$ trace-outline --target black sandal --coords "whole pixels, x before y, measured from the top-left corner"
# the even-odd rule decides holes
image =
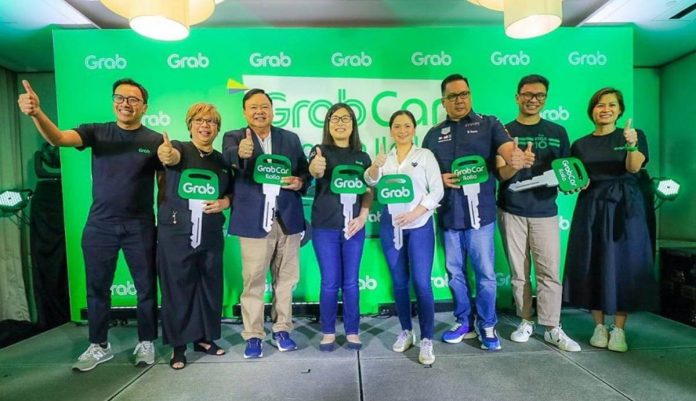
[[[177,346],[173,348],[173,353],[169,363],[171,368],[176,370],[180,370],[186,367],[187,361],[185,354],[186,352],[186,346]],[[174,365],[180,363],[183,365],[179,367],[175,367]]]
[[[225,355],[225,351],[214,342],[212,341],[209,342],[204,340],[194,343],[193,348],[195,352],[201,352],[210,355],[217,356],[221,356]],[[208,345],[207,349],[204,345]],[[221,353],[218,351],[222,351]]]

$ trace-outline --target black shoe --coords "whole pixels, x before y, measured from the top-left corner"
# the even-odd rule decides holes
[[[178,346],[173,348],[173,353],[169,363],[171,368],[176,370],[180,370],[186,367],[187,361],[185,354],[186,352],[186,346]],[[179,367],[175,367],[174,365],[180,363],[183,365]]]
[[[195,343],[194,342],[193,349],[196,352],[201,352],[205,353],[209,355],[217,356],[221,356],[225,354],[224,349],[220,348],[215,342],[211,341],[202,340]]]

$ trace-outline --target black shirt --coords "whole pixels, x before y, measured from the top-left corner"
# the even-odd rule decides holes
[[[311,220],[313,228],[342,229],[344,226],[343,207],[340,202],[340,195],[336,194],[331,191],[331,179],[333,168],[339,165],[358,165],[366,169],[372,164],[368,154],[361,151],[357,152],[352,150],[331,145],[319,145],[322,151],[322,156],[326,158],[326,169],[322,178],[316,179],[315,197],[312,208],[312,216]],[[353,212],[354,218],[358,216],[360,212],[362,201],[362,196],[357,196],[357,200],[353,208]],[[311,150],[309,161],[312,161],[316,155],[316,151],[317,145]]]
[[[615,149],[622,147],[626,144],[623,134],[623,129],[617,128],[613,133],[601,136],[587,135],[575,141],[571,147],[571,152],[572,156],[579,158],[584,164],[590,179],[590,187],[595,182],[623,178],[632,178],[637,179],[637,174],[630,173],[626,170],[625,163],[627,151],[622,149],[620,150]],[[647,140],[642,130],[637,130],[638,138],[638,150],[644,155],[646,159],[643,164],[644,167],[649,160]]]
[[[141,219],[154,220],[153,213],[154,176],[155,170],[162,167],[157,156],[157,149],[164,141],[160,134],[144,126],[134,130],[124,130],[114,122],[106,123],[84,124],[75,129],[80,136],[83,144],[78,150],[82,150],[88,147],[92,147],[92,160],[93,200],[88,221],[116,222],[130,219]]]
[[[507,181],[502,181],[499,187],[497,205],[508,213],[526,217],[552,217],[558,214],[556,199],[558,191],[557,187],[539,187],[523,191],[515,192],[507,190],[510,184],[528,179],[542,174],[546,171],[551,169],[551,162],[556,159],[570,156],[568,134],[562,126],[543,119],[533,125],[525,125],[515,121],[506,124],[506,128],[511,136],[519,138],[518,142],[520,149],[525,150],[529,141],[533,142],[532,150],[535,154],[535,162],[531,168],[523,168]]]

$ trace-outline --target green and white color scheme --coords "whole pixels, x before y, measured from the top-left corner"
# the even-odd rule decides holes
[[[413,112],[418,122],[415,141],[418,146],[428,129],[446,116],[440,102],[440,81],[450,73],[461,73],[469,78],[475,112],[496,115],[503,122],[511,121],[518,114],[514,96],[520,77],[535,72],[546,76],[552,84],[542,117],[564,125],[573,140],[593,130],[585,111],[591,93],[604,86],[614,86],[623,90],[628,108],[625,114],[631,117],[633,104],[632,31],[629,27],[558,29],[547,36],[523,41],[506,38],[500,27],[424,27],[420,28],[306,28],[194,29],[184,42],[160,42],[148,40],[128,30],[56,31],[54,35],[59,127],[70,128],[85,122],[112,121],[111,85],[117,78],[130,77],[143,84],[151,93],[144,124],[157,131],[167,131],[172,139],[189,140],[184,113],[193,102],[204,101],[215,104],[222,114],[223,131],[245,127],[241,103],[244,89],[258,87],[270,92],[275,112],[274,125],[298,133],[307,152],[321,140],[323,122],[327,109],[336,102],[346,102],[354,109],[365,151],[374,156],[379,148],[389,144],[388,118],[394,111],[405,108]],[[86,304],[84,269],[80,240],[91,200],[90,152],[62,149],[62,155],[65,214],[72,312],[72,319],[79,320],[79,312]],[[360,280],[362,313],[375,313],[380,303],[392,303],[391,283],[377,235],[381,206],[375,205],[369,217]],[[242,290],[239,246],[236,237],[226,239],[224,314],[230,316]],[[319,272],[310,241],[301,251],[301,279],[294,293],[297,301],[315,302],[319,295]],[[122,256],[112,289],[114,306],[133,306],[137,298]],[[441,245],[437,246],[432,282],[436,300],[450,300]],[[500,307],[511,307],[509,269],[498,241],[497,262]],[[565,247],[575,196],[559,197],[559,222]],[[311,198],[304,201],[306,217],[310,215]],[[215,148],[221,150],[222,134],[216,139]]]

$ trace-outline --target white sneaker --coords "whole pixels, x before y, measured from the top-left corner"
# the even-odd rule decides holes
[[[136,366],[146,365],[150,365],[154,364],[155,360],[155,352],[153,343],[150,341],[140,341],[136,346],[133,353],[135,355],[134,364]]]
[[[103,348],[98,344],[92,343],[80,356],[73,366],[73,370],[85,371],[89,371],[95,368],[97,365],[112,359],[114,356],[111,349],[110,343],[107,343],[107,348]]]
[[[524,343],[528,341],[534,330],[534,322],[524,319],[523,318],[517,329],[513,331],[510,337],[512,341],[520,343]]]
[[[432,365],[435,361],[435,357],[433,351],[433,344],[431,339],[423,338],[420,342],[420,350],[418,359],[421,364],[428,365]]]
[[[580,345],[569,337],[560,327],[556,327],[551,330],[546,330],[544,336],[545,341],[554,345],[561,350],[571,352],[577,352],[581,351]]]
[[[627,352],[628,348],[625,337],[625,333],[623,329],[616,327],[614,327],[610,333],[608,344],[608,349],[612,351],[621,352]]]
[[[609,339],[609,335],[606,326],[602,324],[598,324],[595,328],[592,336],[590,340],[590,344],[595,347],[600,348],[606,348],[608,344]]]
[[[399,335],[396,341],[392,347],[393,351],[398,352],[404,352],[414,345],[415,341],[415,334],[410,330],[403,330]]]

